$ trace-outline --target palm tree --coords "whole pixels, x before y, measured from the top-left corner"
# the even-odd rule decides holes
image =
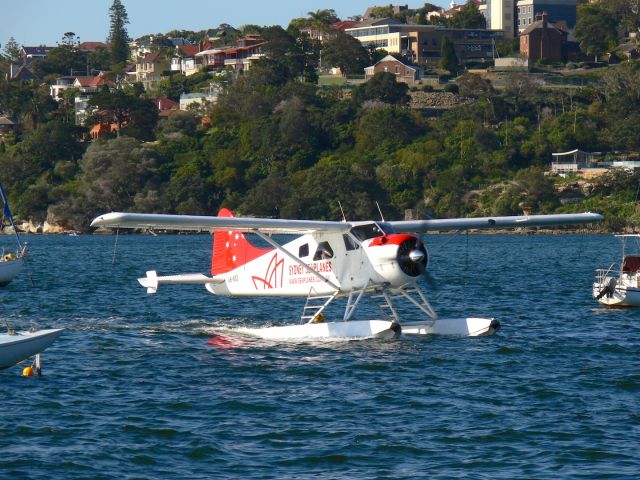
[[[313,12],[308,12],[308,16],[311,21],[313,27],[317,28],[321,30],[325,30],[332,24],[340,21],[334,9],[320,9]]]

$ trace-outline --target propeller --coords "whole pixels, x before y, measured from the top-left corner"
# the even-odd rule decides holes
[[[426,271],[428,256],[425,248],[418,238],[412,237],[402,242],[398,248],[398,262],[402,271],[409,276],[416,277],[422,274]]]

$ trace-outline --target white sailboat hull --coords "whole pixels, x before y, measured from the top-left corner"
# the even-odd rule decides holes
[[[41,330],[33,332],[18,332],[12,335],[6,334],[0,334],[0,369],[8,368],[36,354],[41,352],[51,345],[56,338],[62,333],[63,329],[49,329],[47,330]]]
[[[606,294],[600,298],[597,298],[604,287],[604,285],[597,283],[593,283],[593,297],[601,304],[608,307],[640,307],[640,288],[623,285],[618,285],[610,295]]]
[[[22,258],[18,258],[8,261],[0,261],[0,287],[6,286],[9,283],[19,274],[23,267],[24,262]]]

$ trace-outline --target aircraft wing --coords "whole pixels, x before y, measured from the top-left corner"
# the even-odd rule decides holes
[[[335,221],[316,221],[240,217],[198,216],[158,214],[122,213],[114,212],[99,216],[92,221],[91,226],[96,227],[145,229],[195,231],[210,231],[218,229],[227,229],[244,232],[259,231],[264,233],[299,234],[314,232],[346,232],[352,226],[348,223]]]
[[[496,229],[545,226],[582,224],[602,221],[604,217],[596,213],[580,213],[574,214],[534,215],[530,216],[504,216],[469,218],[447,219],[436,219],[384,222],[389,225],[397,232],[410,232],[417,233],[431,231],[480,229]]]

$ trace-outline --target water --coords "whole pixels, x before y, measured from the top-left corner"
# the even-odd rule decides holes
[[[440,285],[433,302],[441,316],[466,315],[496,316],[504,326],[494,337],[472,338],[431,337],[352,341],[272,343],[237,334],[238,327],[262,326],[297,318],[303,305],[300,299],[228,299],[211,296],[200,286],[162,286],[157,295],[147,295],[134,279],[153,267],[165,274],[206,271],[210,261],[209,236],[120,236],[116,264],[112,265],[114,236],[29,236],[34,289],[24,274],[0,292],[0,315],[16,327],[66,327],[64,335],[43,354],[43,378],[21,378],[19,366],[0,372],[0,478],[95,478],[387,479],[442,478],[637,478],[640,471],[640,310],[601,310],[589,295],[594,270],[617,260],[618,244],[611,236],[432,236],[428,237],[432,270]],[[212,343],[218,333],[231,340]]]

